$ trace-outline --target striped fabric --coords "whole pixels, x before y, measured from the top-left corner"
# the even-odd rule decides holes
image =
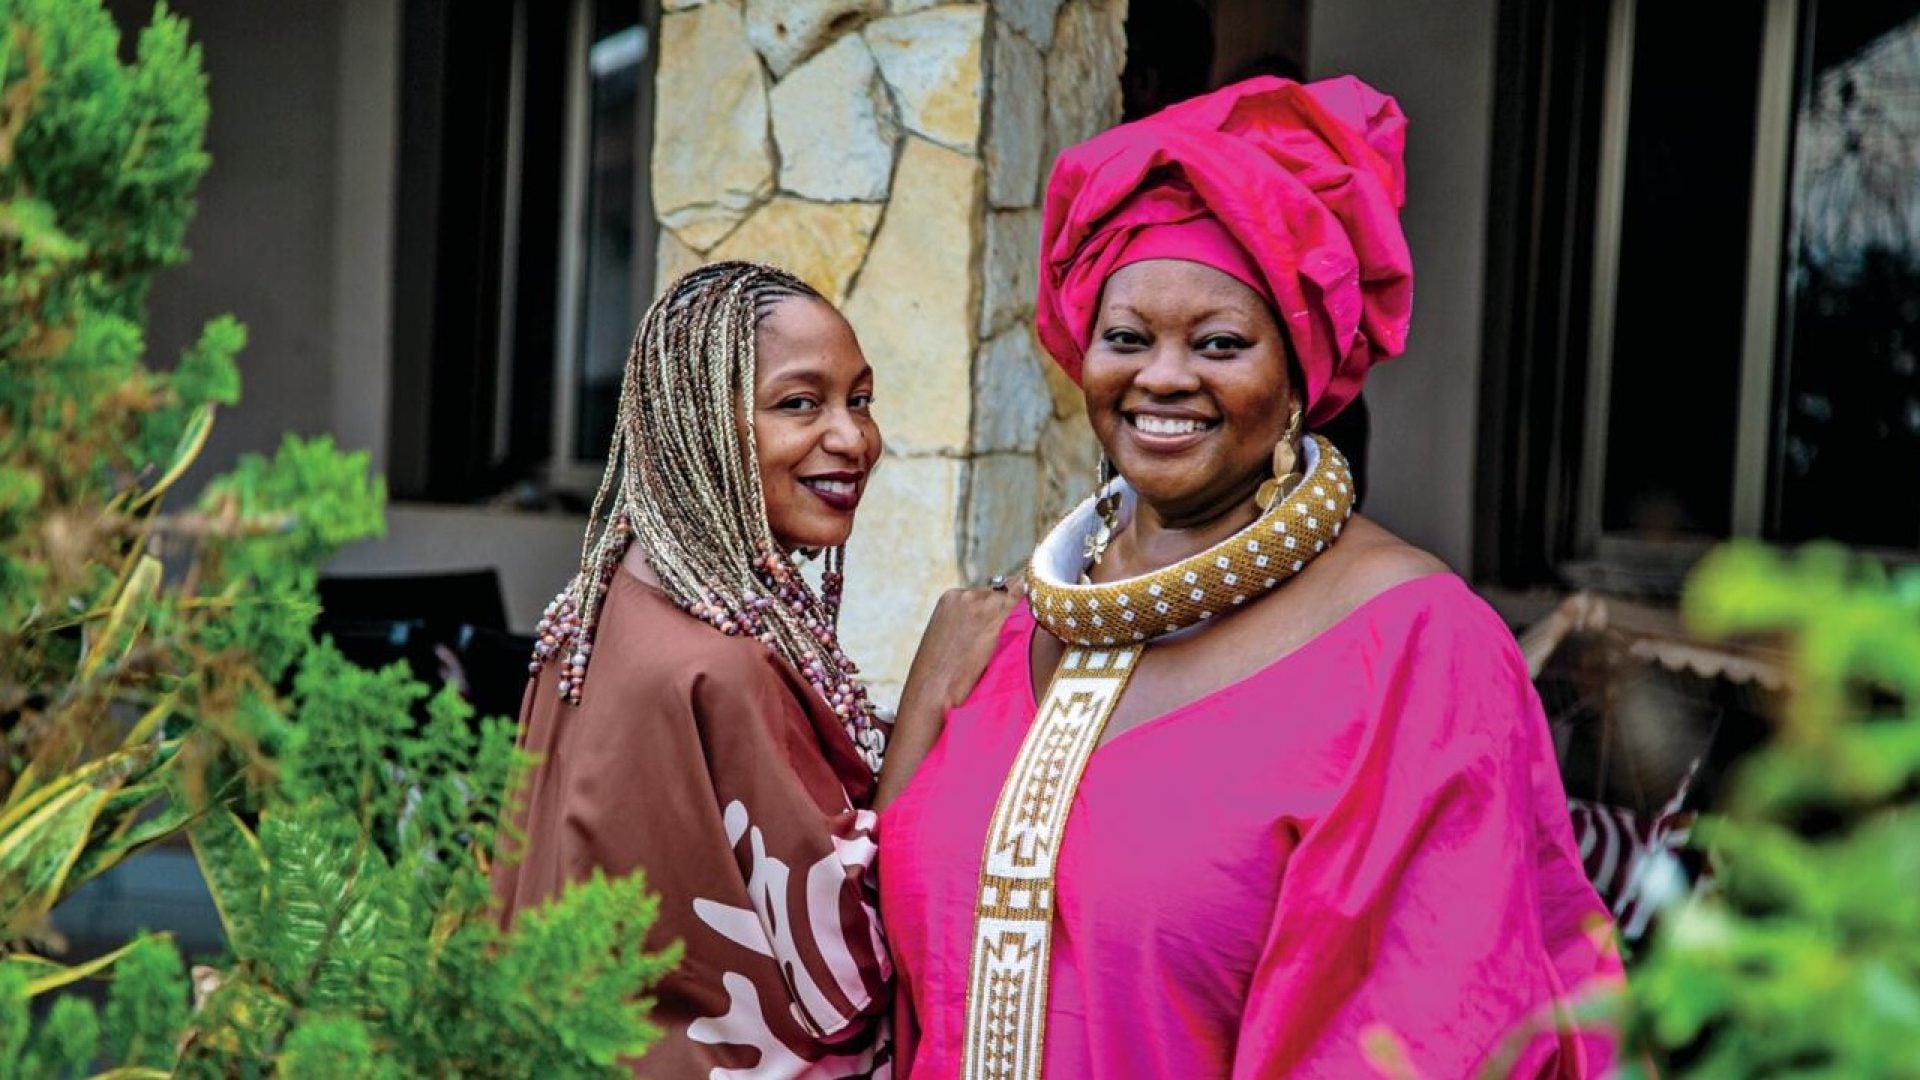
[[[1687,850],[1694,813],[1671,808],[1644,825],[1630,809],[1578,799],[1569,799],[1569,808],[1581,858],[1590,881],[1614,915],[1624,941],[1635,942],[1644,936],[1657,912],[1689,891],[1692,876],[1683,856]]]

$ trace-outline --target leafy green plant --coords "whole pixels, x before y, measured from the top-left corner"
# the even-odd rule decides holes
[[[378,1050],[380,1065],[410,1076],[590,1075],[655,1038],[636,993],[670,968],[678,951],[649,956],[640,947],[658,909],[639,877],[584,882],[504,936],[489,916],[490,886],[468,852],[489,847],[498,827],[499,796],[516,759],[509,726],[496,720],[474,728],[469,708],[448,689],[431,699],[424,729],[405,731],[406,703],[420,691],[395,668],[376,673],[356,669],[325,644],[311,650],[297,683],[296,737],[284,756],[281,782],[252,829],[233,810],[216,810],[191,829],[237,960],[212,994],[181,1058],[182,1075],[232,1076],[279,1050],[299,1061],[353,1060],[362,1042]]]
[[[313,637],[317,568],[343,545],[382,531],[384,490],[362,454],[340,453],[328,439],[287,439],[272,457],[248,455],[182,510],[167,505],[205,444],[217,409],[237,403],[243,327],[220,316],[167,371],[145,365],[145,296],[152,273],[182,260],[195,189],[205,169],[206,82],[185,24],[160,4],[129,65],[120,62],[118,30],[96,0],[0,0],[0,1075],[82,1075],[104,1060],[121,1076],[614,1075],[653,1039],[642,994],[676,959],[641,948],[656,911],[639,878],[585,882],[505,935],[490,914],[486,867],[517,758],[506,722],[477,720],[450,690],[432,697],[401,668],[365,672]],[[221,913],[231,957],[194,981],[205,999],[190,1007],[186,965],[165,937],[143,937],[85,963],[62,963],[49,915],[79,886],[155,843],[187,835]],[[32,1023],[34,999],[110,976],[104,1014],[80,997],[60,996]]]
[[[181,259],[194,188],[204,168],[205,92],[183,24],[161,12],[141,37],[135,65],[122,66],[111,20],[99,9],[49,0],[10,0],[0,7],[0,431],[0,715],[6,718],[6,759],[0,762],[0,931],[31,938],[53,905],[86,880],[184,824],[184,805],[170,796],[198,750],[170,717],[195,715],[249,672],[242,662],[197,655],[221,604],[197,595],[191,605],[166,603],[161,556],[166,544],[209,532],[202,514],[162,515],[163,497],[197,455],[217,406],[235,401],[239,382],[232,362],[245,334],[231,319],[216,319],[170,373],[141,365],[143,299],[151,272]],[[181,679],[205,658],[204,679]],[[362,474],[358,495],[374,500]],[[260,526],[234,521],[231,533]]]
[[[1634,972],[1628,1031],[1665,1075],[1713,1077],[1920,1077],[1920,568],[1893,572],[1835,546],[1817,546],[1787,557],[1755,545],[1737,544],[1716,552],[1695,572],[1684,606],[1693,630],[1710,639],[1763,635],[1791,646],[1792,686],[1777,734],[1739,767],[1726,807],[1699,823],[1695,834],[1710,853],[1714,874],[1709,890],[1671,911]]]

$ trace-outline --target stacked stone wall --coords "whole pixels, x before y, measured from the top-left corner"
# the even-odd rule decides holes
[[[705,261],[744,257],[786,267],[822,291],[846,312],[877,375],[877,411],[889,448],[870,482],[851,550],[843,639],[886,701],[896,696],[922,627],[942,590],[1019,567],[1045,524],[1091,488],[1097,456],[1077,390],[1055,372],[1031,333],[1042,181],[1057,151],[1118,121],[1126,0],[1017,0],[941,4],[910,0],[668,0],[661,27],[652,166],[653,201],[660,225],[656,286]]]

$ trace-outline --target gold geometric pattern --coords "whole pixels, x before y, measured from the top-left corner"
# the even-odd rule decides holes
[[[1035,559],[1028,576],[1030,606],[1039,624],[1067,643],[1095,647],[1139,643],[1204,622],[1273,589],[1299,571],[1337,538],[1353,509],[1354,488],[1348,464],[1333,445],[1321,436],[1309,435],[1308,469],[1297,485],[1247,528],[1198,554],[1148,574],[1119,581],[1078,585],[1048,573],[1040,558]]]
[[[1043,1057],[1056,855],[1075,788],[1130,677],[1141,648],[1131,645],[1119,649],[1070,647],[1064,655],[996,803],[983,854],[969,978],[962,1076],[969,1080],[1032,1080],[1039,1076]]]

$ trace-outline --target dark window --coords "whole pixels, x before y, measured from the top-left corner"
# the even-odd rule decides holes
[[[1910,553],[1920,541],[1920,183],[1920,0],[1859,6],[1826,0],[1777,0],[1729,6],[1505,0],[1501,9],[1491,204],[1476,571],[1485,580],[1513,586],[1562,582],[1667,592],[1708,542],[1739,534],[1789,542],[1820,537]]]
[[[506,492],[531,505],[586,485],[607,445],[618,379],[640,298],[651,288],[652,215],[644,182],[650,135],[654,6],[636,1],[580,0],[561,5],[522,0],[408,0],[404,8],[395,295],[390,481],[397,497],[449,501],[490,500]]]
[[[566,455],[575,462],[595,462],[604,458],[611,436],[621,376],[637,318],[641,290],[651,276],[651,248],[650,214],[644,196],[641,105],[649,100],[642,83],[648,39],[635,4],[596,0],[591,4],[593,24],[587,62],[588,94],[583,228],[578,241],[580,250],[579,331],[573,369],[574,422]]]
[[[1685,534],[1726,535],[1730,529],[1746,264],[1761,29],[1760,6],[1642,3],[1636,17],[1609,387],[1601,531],[1656,538]]]

